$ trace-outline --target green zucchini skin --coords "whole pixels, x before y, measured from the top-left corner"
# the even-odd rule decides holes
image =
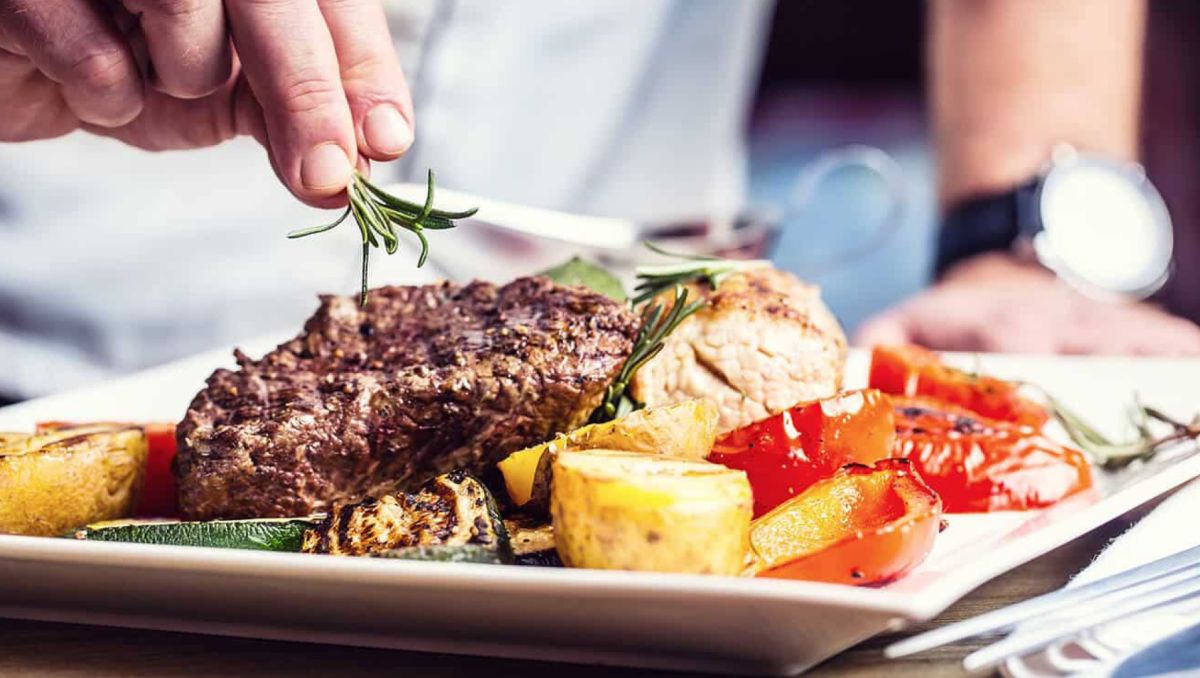
[[[491,547],[471,544],[461,545],[439,545],[417,546],[396,549],[375,554],[375,557],[395,559],[422,561],[493,564],[510,564],[512,560],[496,549]]]
[[[316,520],[300,519],[263,519],[249,520],[195,522],[132,522],[121,524],[88,526],[74,532],[72,536],[80,540],[207,547],[281,552],[299,552],[305,532],[316,524]]]

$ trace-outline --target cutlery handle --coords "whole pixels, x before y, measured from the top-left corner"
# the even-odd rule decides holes
[[[437,193],[439,207],[450,211],[478,207],[477,216],[461,220],[465,224],[474,221],[484,222],[497,228],[539,238],[569,243],[585,247],[606,250],[627,250],[639,243],[638,225],[626,219],[580,215],[549,209],[516,204],[440,188]],[[404,183],[389,185],[384,189],[399,197],[419,203],[424,202],[425,184]]]

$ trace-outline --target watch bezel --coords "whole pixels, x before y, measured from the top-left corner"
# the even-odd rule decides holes
[[[1021,228],[1026,235],[1039,262],[1069,284],[1090,296],[1106,299],[1145,299],[1160,290],[1170,276],[1174,243],[1173,228],[1168,209],[1161,195],[1150,181],[1143,167],[1136,163],[1118,161],[1105,156],[1079,152],[1067,145],[1056,148],[1050,161],[1039,176],[1033,201],[1036,211],[1033,229]],[[1055,254],[1052,242],[1054,224],[1047,222],[1044,201],[1057,182],[1082,166],[1101,169],[1127,181],[1146,202],[1151,213],[1156,237],[1160,239],[1159,247],[1167,253],[1161,267],[1146,273],[1145,282],[1134,287],[1114,288],[1103,285],[1074,270],[1060,257]]]

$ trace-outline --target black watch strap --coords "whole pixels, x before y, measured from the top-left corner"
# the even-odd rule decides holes
[[[1035,179],[1003,193],[974,197],[948,209],[942,221],[938,236],[935,263],[935,277],[941,277],[952,265],[978,254],[997,251],[1010,251],[1017,240],[1022,234],[1031,236],[1041,228],[1036,203],[1039,180]]]

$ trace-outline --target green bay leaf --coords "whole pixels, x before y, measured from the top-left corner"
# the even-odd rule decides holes
[[[622,284],[617,278],[604,268],[599,265],[576,256],[564,263],[537,274],[548,278],[557,283],[565,285],[583,285],[598,293],[603,294],[619,302],[625,302],[627,296]]]

